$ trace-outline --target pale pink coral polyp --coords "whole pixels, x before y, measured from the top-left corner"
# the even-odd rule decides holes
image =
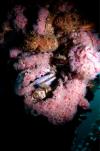
[[[86,93],[86,87],[87,83],[84,82],[77,79],[69,80],[65,87],[62,82],[62,81],[59,82],[59,86],[57,88],[53,93],[53,98],[49,98],[46,102],[36,103],[38,104],[33,105],[33,109],[35,109],[38,113],[43,114],[43,115],[49,117],[47,118],[55,124],[61,122],[63,122],[67,120],[71,120],[75,114],[77,110],[77,106],[80,104],[81,100],[83,101],[82,103],[84,104],[83,109],[85,105],[87,107],[88,107],[88,103],[85,99],[84,101],[84,97]]]
[[[38,34],[43,35],[45,34],[45,28],[46,18],[47,18],[49,13],[47,9],[45,8],[41,8],[38,14],[38,16],[37,25],[35,25],[33,26],[35,30],[36,30]]]

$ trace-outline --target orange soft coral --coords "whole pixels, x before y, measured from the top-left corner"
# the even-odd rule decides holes
[[[73,31],[74,30],[78,29],[80,24],[79,20],[79,16],[75,13],[65,13],[62,15],[60,15],[55,18],[54,22],[54,26],[62,30],[67,33],[69,33]]]
[[[28,37],[30,38],[26,40],[26,48],[27,46],[28,50],[33,51],[37,51],[37,50],[41,52],[48,52],[56,50],[58,47],[58,42],[55,36],[53,35],[47,35],[41,36],[37,35],[39,36],[34,35],[30,37]]]

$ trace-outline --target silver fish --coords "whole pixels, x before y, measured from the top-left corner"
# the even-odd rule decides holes
[[[44,85],[50,86],[52,83],[56,78],[54,73],[50,73],[46,75],[44,75],[44,76],[37,79],[33,82],[33,85],[36,86],[40,86],[42,84],[46,84]]]
[[[48,92],[50,92],[52,90],[50,86],[52,83],[56,78],[55,74],[54,73],[50,73],[46,75],[44,75],[44,76],[37,79],[33,82],[33,86],[37,88],[35,90],[32,94],[32,99],[33,103],[36,103],[41,101],[45,98],[46,98]]]

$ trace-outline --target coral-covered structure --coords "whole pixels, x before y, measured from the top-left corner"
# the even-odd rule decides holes
[[[87,109],[89,106],[89,102],[85,99],[87,85],[100,73],[100,54],[99,49],[100,45],[99,38],[92,31],[92,24],[86,24],[86,22],[82,20],[80,16],[77,12],[72,3],[62,1],[60,2],[58,1],[56,5],[49,4],[44,6],[39,7],[37,14],[37,18],[32,22],[31,20],[31,30],[28,29],[28,24],[30,27],[30,21],[26,14],[28,13],[27,7],[21,6],[16,6],[11,13],[10,19],[8,18],[7,22],[9,22],[5,28],[6,32],[16,32],[23,35],[23,40],[20,46],[11,47],[10,52],[9,50],[10,59],[16,60],[13,65],[15,70],[19,71],[15,84],[15,93],[20,96],[24,97],[25,106],[26,104],[30,110],[37,111],[37,113],[46,116],[51,122],[55,124],[60,123],[71,120],[74,116],[77,111],[77,107],[80,106],[84,109]],[[5,32],[4,30],[0,35],[4,36]]]

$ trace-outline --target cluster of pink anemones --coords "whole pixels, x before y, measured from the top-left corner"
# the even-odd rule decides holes
[[[99,75],[100,71],[100,52],[96,50],[97,48],[96,49],[96,45],[93,41],[92,39],[92,35],[91,33],[91,37],[89,33],[85,32],[81,32],[79,37],[77,38],[80,38],[80,44],[78,44],[71,49],[69,53],[69,57],[71,68],[72,71],[76,71],[78,75],[79,74],[82,75],[83,78],[87,80],[90,80],[95,78],[98,73]]]
[[[75,73],[76,75],[75,77],[71,79],[64,74],[64,80],[58,79],[59,84],[57,86],[52,92],[52,96],[51,97],[36,103],[33,102],[33,93],[35,90],[35,88],[33,84],[34,80],[39,79],[43,76],[49,72],[51,72],[53,68],[50,62],[51,60],[54,56],[53,52],[50,53],[46,52],[39,52],[35,53],[33,48],[33,52],[28,52],[22,51],[17,48],[12,49],[10,52],[10,56],[11,58],[15,58],[18,60],[17,63],[14,63],[14,67],[15,69],[20,71],[16,81],[15,91],[17,95],[24,96],[24,100],[25,104],[33,110],[33,111],[36,110],[38,114],[41,114],[45,116],[52,122],[55,124],[60,123],[71,120],[75,114],[77,110],[77,107],[80,106],[84,109],[88,108],[89,107],[89,103],[88,102],[85,98],[86,92],[86,88],[89,81],[90,80],[95,78],[98,73],[100,73],[100,52],[97,51],[97,45],[95,39],[92,34],[92,33],[84,31],[81,30],[70,34],[70,37],[73,41],[73,47],[69,50],[68,51],[68,58],[69,66],[71,70],[70,74]],[[37,24],[33,26],[34,30],[35,31],[37,35],[42,36],[46,35],[45,28],[47,18],[49,14],[49,12],[47,8],[41,8],[38,14]],[[23,13],[24,9],[20,8],[21,7],[15,9],[16,15],[15,23],[17,26],[17,28],[24,30],[26,26],[27,22],[27,20],[24,15]],[[64,12],[67,7],[67,3],[66,6],[62,5],[62,11]],[[43,48],[45,47],[45,43],[43,43]],[[55,68],[56,70],[57,69],[55,64],[54,63]],[[56,72],[55,70],[53,71]]]
[[[33,27],[36,32],[41,35],[45,35],[45,28],[46,20],[49,14],[49,13],[48,9],[44,8],[41,8],[38,14],[38,16],[37,25],[34,25]]]
[[[71,120],[75,114],[77,110],[77,107],[78,105],[85,109],[89,107],[89,103],[88,102],[84,97],[86,93],[86,85],[88,84],[84,82],[86,81],[82,81],[77,79],[73,79],[68,81],[67,84],[64,85],[62,81],[60,80],[59,79],[59,84],[56,89],[53,93],[53,97],[46,100],[46,102],[39,102],[35,104],[32,104],[32,97],[30,96],[25,98],[25,103],[31,108],[36,111],[37,111],[38,114],[41,114],[47,117],[48,117],[49,121],[50,121],[55,124],[60,123]]]
[[[27,23],[28,23],[28,19],[25,17],[24,12],[25,8],[20,6],[16,6],[15,10],[14,8],[15,13],[15,17],[14,24],[17,30],[22,29],[20,30],[25,31]]]
[[[42,53],[40,54],[28,56],[30,54],[28,53],[23,53],[22,56],[20,56],[18,63],[16,63],[14,64],[14,68],[17,70],[22,70],[19,74],[17,79],[16,82],[16,94],[21,95],[28,95],[32,90],[33,92],[34,88],[32,84],[29,84],[33,81],[37,78],[38,78],[44,75],[52,70],[52,66],[51,68],[49,61],[50,62],[51,53],[46,53],[42,54]]]

